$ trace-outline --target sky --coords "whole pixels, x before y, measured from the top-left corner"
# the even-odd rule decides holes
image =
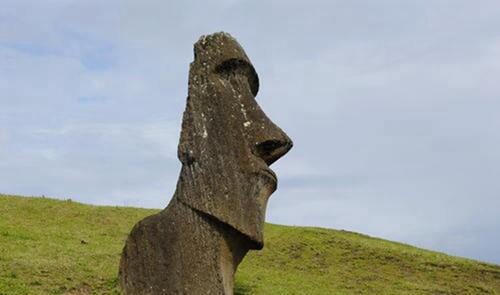
[[[500,82],[500,1],[394,1],[247,1],[243,0],[195,1],[1,0],[0,23],[0,193],[47,196],[93,204],[164,208],[173,194],[180,167],[176,151],[187,91],[188,65],[193,59],[193,44],[202,35],[224,30],[234,36],[245,49],[260,77],[260,90],[256,99],[268,116],[294,140],[294,149],[272,166],[279,176],[279,187],[268,204],[267,221],[280,224],[318,226],[353,231],[447,253],[500,264]]]

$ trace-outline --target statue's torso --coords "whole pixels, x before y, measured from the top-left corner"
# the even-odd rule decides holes
[[[234,253],[232,245],[235,238],[229,237],[220,227],[226,226],[206,216],[191,209],[174,198],[165,210],[142,220],[134,227],[127,241],[120,265],[120,287],[127,294],[187,294],[191,295],[202,294],[232,294],[234,272],[245,253]]]

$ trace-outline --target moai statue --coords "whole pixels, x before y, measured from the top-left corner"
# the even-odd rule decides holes
[[[259,86],[258,76],[241,46],[228,33],[216,33],[202,38],[194,45],[194,60],[190,65],[188,98],[183,118],[178,154],[182,167],[174,196],[167,207],[159,213],[143,219],[134,226],[126,242],[121,259],[119,273],[119,285],[124,294],[233,294],[234,275],[238,265],[250,249],[262,249],[266,206],[269,196],[277,189],[277,178],[269,166],[289,151],[292,146],[292,140],[266,116],[255,100]]]

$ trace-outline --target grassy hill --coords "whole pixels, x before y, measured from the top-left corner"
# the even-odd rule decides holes
[[[239,268],[237,278],[236,294],[449,294],[500,294],[500,266],[455,257],[349,232],[317,228],[281,226],[268,224],[266,228],[266,244],[263,251],[251,251]],[[91,206],[69,201],[64,201],[42,198],[30,198],[0,195],[0,294],[118,294],[116,288],[118,263],[125,238],[135,222],[158,211],[134,208]]]

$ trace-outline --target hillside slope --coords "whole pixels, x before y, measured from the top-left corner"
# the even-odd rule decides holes
[[[426,294],[500,294],[500,266],[459,258],[349,232],[315,228],[282,226],[267,224],[266,229],[266,244],[263,251],[252,251],[243,262],[237,273],[237,294]],[[158,211],[132,208],[92,206],[73,202],[39,198],[29,198],[0,195],[0,294],[117,294],[116,285],[117,266],[124,241],[133,224],[142,218]]]

